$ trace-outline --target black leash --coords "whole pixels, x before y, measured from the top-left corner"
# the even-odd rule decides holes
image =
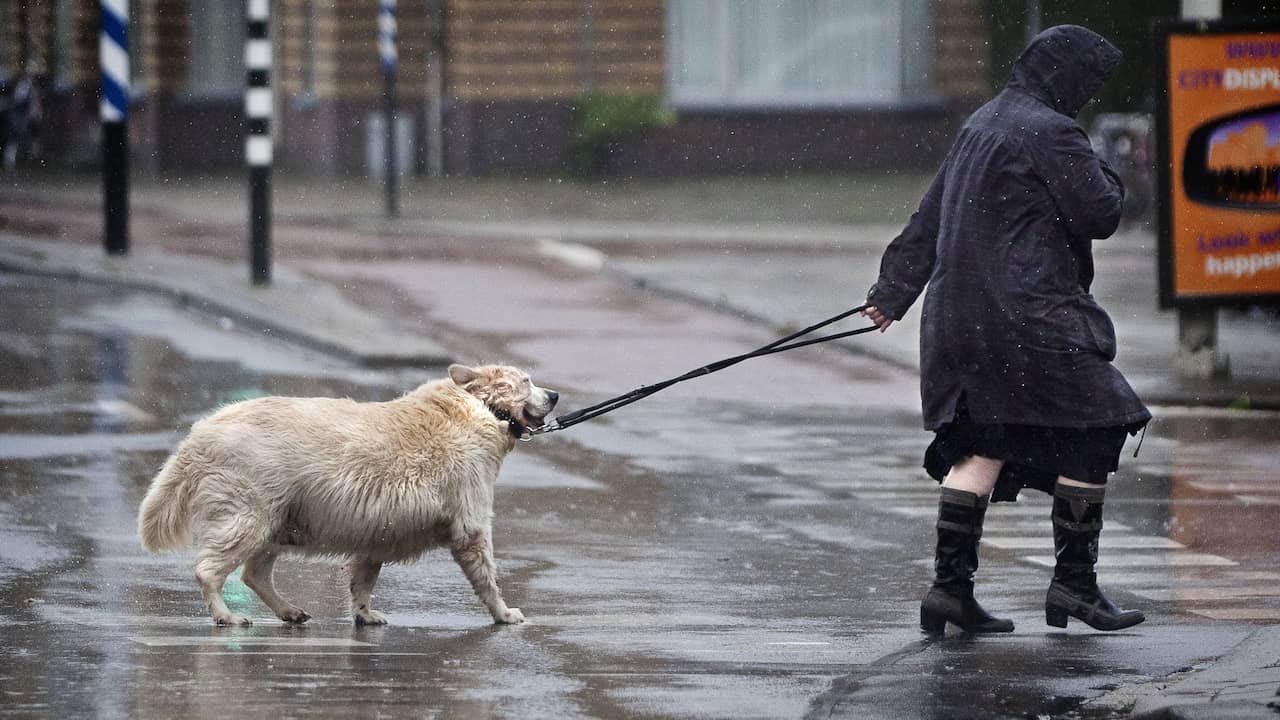
[[[559,431],[617,409],[649,396],[674,384],[722,370],[745,360],[866,333],[879,329],[874,325],[854,330],[802,340],[796,339],[867,309],[865,304],[839,314],[772,342],[753,351],[714,362],[665,381],[645,386],[585,408],[558,416],[550,423],[529,432],[530,436]]]

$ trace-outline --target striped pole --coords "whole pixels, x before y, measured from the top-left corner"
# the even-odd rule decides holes
[[[380,0],[378,30],[378,46],[384,83],[385,119],[385,166],[386,213],[389,218],[395,218],[399,215],[398,200],[398,180],[396,162],[397,149],[395,120],[396,104],[397,31],[395,14],[396,0]]]
[[[245,109],[248,125],[246,141],[246,159],[249,169],[250,195],[250,240],[251,280],[254,285],[268,285],[271,280],[271,196],[270,184],[273,158],[271,127],[273,101],[270,86],[272,48],[269,33],[270,9],[268,0],[247,0],[247,26],[245,52],[245,63],[247,74]]]
[[[104,207],[104,248],[109,255],[127,255],[129,243],[128,230],[129,188],[127,120],[129,96],[129,62],[127,32],[128,22],[128,0],[100,0],[100,38],[99,53],[101,77],[100,117],[102,132]]]

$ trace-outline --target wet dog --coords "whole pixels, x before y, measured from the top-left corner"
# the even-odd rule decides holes
[[[494,486],[502,461],[523,433],[541,426],[558,399],[558,393],[535,386],[526,373],[512,367],[451,365],[446,379],[427,383],[396,400],[362,404],[344,399],[268,397],[235,403],[198,422],[153,480],[139,511],[138,530],[143,546],[153,552],[177,549],[193,538],[197,552],[195,575],[212,618],[218,625],[249,625],[249,618],[230,612],[221,595],[225,579],[243,563],[242,579],[284,622],[303,623],[311,616],[278,595],[271,580],[276,557],[285,552],[346,556],[355,624],[381,625],[387,621],[369,602],[383,563],[413,560],[428,550],[447,546],[496,623],[523,623],[521,610],[507,607],[498,588],[490,535]]]

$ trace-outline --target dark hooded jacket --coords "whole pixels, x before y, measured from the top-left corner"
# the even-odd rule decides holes
[[[1099,35],[1079,26],[1058,26],[1040,33],[1018,59],[1005,90],[969,117],[915,214],[884,253],[878,278],[867,299],[891,318],[900,319],[928,282],[921,320],[921,387],[925,428],[932,430],[953,419],[962,395],[973,421],[1078,428],[1133,425],[1150,419],[1150,414],[1112,362],[1117,348],[1112,320],[1088,292],[1094,275],[1091,240],[1111,236],[1120,220],[1124,191],[1117,174],[1094,154],[1088,138],[1074,118],[1120,63],[1121,52]]]

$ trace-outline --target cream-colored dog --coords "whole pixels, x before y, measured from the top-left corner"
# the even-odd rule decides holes
[[[198,550],[194,572],[211,616],[217,625],[251,624],[248,618],[230,612],[220,593],[229,574],[243,563],[242,579],[284,622],[303,623],[311,617],[279,595],[272,584],[272,567],[283,552],[346,556],[355,624],[385,624],[385,617],[371,608],[370,597],[383,563],[413,560],[429,549],[447,546],[496,623],[523,623],[521,610],[507,607],[498,588],[490,538],[494,485],[503,460],[524,432],[542,425],[559,394],[533,385],[527,374],[513,367],[452,365],[446,379],[428,383],[393,401],[363,404],[343,399],[268,397],[233,404],[194,424],[190,433],[153,480],[139,510],[138,529],[143,546],[152,552],[180,548],[192,537]]]

